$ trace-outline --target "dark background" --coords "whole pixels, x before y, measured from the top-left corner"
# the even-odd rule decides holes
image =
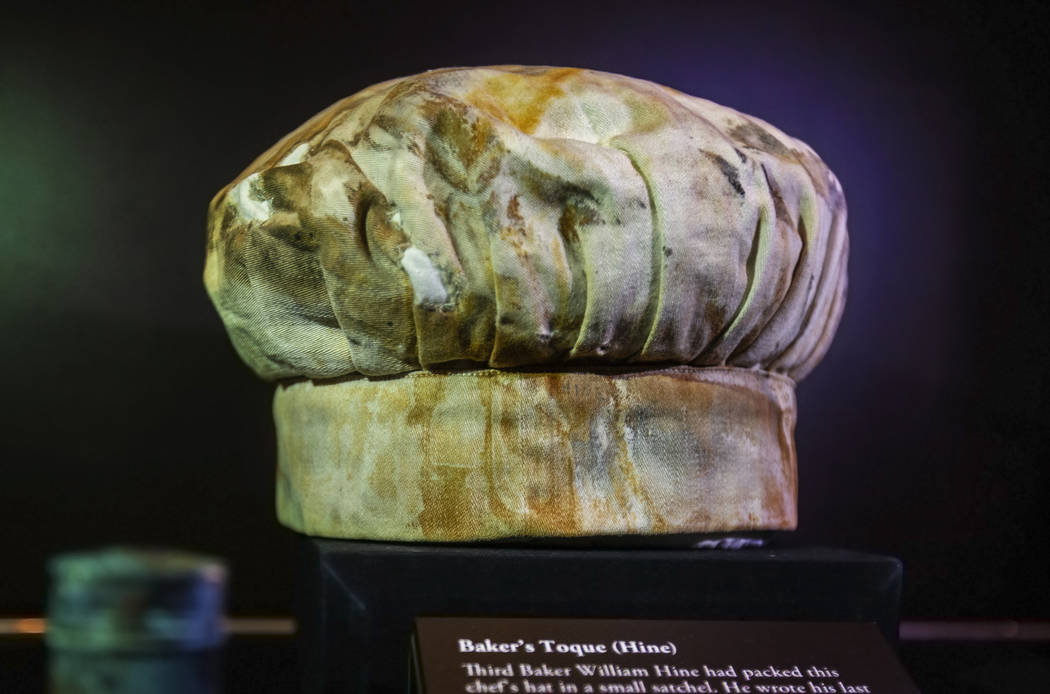
[[[3,10],[0,20],[0,416],[0,615],[40,613],[45,589],[44,560],[55,552],[118,541],[182,547],[227,556],[233,568],[232,613],[289,612],[293,539],[273,518],[274,449],[269,385],[258,381],[236,357],[202,287],[205,208],[212,195],[274,141],[328,104],[371,83],[436,67],[512,63],[582,66],[650,79],[761,117],[813,146],[842,180],[850,210],[850,294],[841,329],[824,363],[799,387],[800,525],[796,539],[895,554],[906,562],[905,617],[1050,618],[1047,491],[1048,331],[1047,59],[1045,18],[1039,4],[898,6],[837,3],[522,3],[506,0],[480,4],[158,2],[137,8],[41,3]]]

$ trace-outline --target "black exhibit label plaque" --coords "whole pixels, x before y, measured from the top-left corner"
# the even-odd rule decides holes
[[[567,619],[419,618],[416,622],[416,686],[426,694],[919,694],[873,623]]]

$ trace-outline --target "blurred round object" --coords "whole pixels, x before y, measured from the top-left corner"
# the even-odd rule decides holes
[[[54,651],[49,656],[49,694],[141,694],[147,692],[151,694],[217,694],[221,693],[220,656],[217,650],[186,653],[170,653],[150,655],[75,651]]]
[[[49,566],[52,581],[48,607],[47,643],[52,649],[101,653],[174,653],[212,648],[224,641],[223,610],[227,571],[222,562],[213,558],[173,550],[114,548],[60,555],[51,560]]]

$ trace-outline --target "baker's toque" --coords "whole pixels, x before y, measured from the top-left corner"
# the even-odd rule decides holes
[[[299,532],[328,537],[442,541],[495,538],[687,533],[793,528],[796,523],[795,385],[827,351],[844,306],[848,244],[845,201],[838,181],[811,149],[763,121],[647,81],[582,69],[504,66],[437,70],[378,84],[336,103],[279,141],[215,197],[209,211],[205,284],[239,354],[260,377],[279,382],[274,403],[278,448],[278,519]]]

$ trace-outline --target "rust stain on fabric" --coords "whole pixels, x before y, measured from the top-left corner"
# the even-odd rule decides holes
[[[556,68],[537,75],[527,75],[511,73],[501,73],[486,80],[464,98],[466,102],[497,118],[504,118],[524,133],[532,134],[544,116],[550,102],[566,94],[561,83],[581,71],[576,68]]]

